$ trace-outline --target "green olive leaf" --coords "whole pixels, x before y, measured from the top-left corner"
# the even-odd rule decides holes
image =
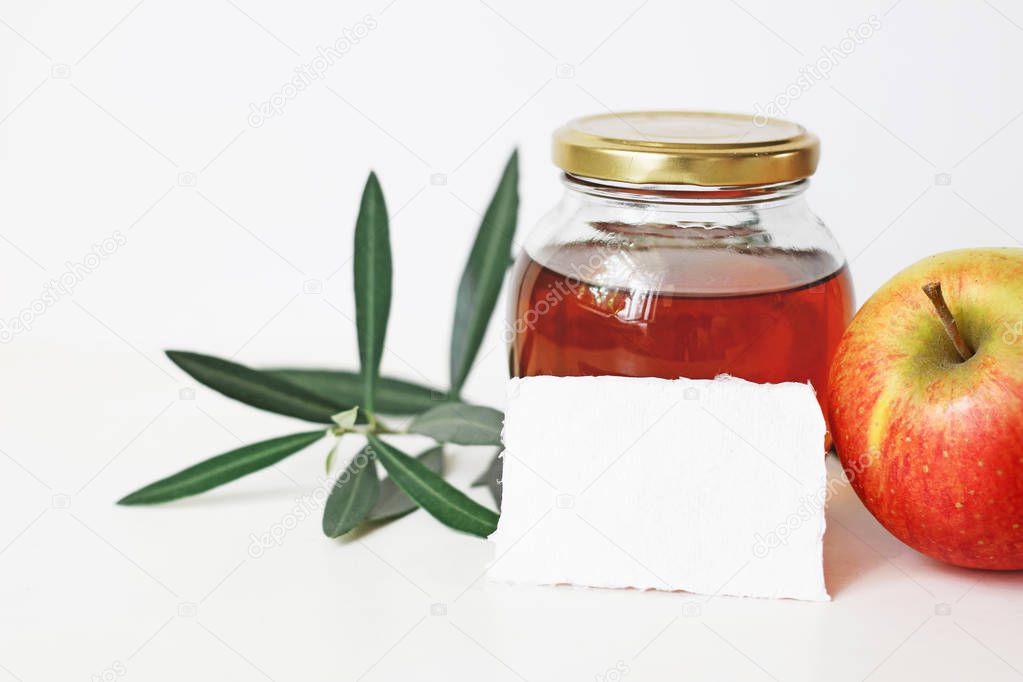
[[[260,409],[317,423],[330,424],[332,415],[350,406],[337,404],[333,401],[280,378],[222,358],[192,352],[169,350],[165,352],[170,360],[196,380],[226,396]]]
[[[518,190],[518,158],[516,150],[508,160],[496,191],[485,213],[461,278],[457,295],[450,351],[450,391],[453,398],[458,397],[478,352],[502,287],[505,273],[511,261],[511,248],[516,227],[519,201]]]
[[[462,492],[452,486],[422,463],[383,441],[374,434],[368,434],[369,444],[395,484],[420,506],[442,523],[454,529],[482,537],[487,537],[497,529],[498,514],[476,502]]]
[[[461,403],[442,404],[415,417],[407,427],[408,432],[428,436],[439,442],[466,445],[500,445],[503,422],[503,413],[492,408]]]
[[[383,194],[375,173],[370,173],[363,192],[360,209],[356,224],[354,246],[354,281],[356,312],[356,321],[363,388],[363,398],[361,402],[372,422],[376,408],[376,387],[390,308],[392,271],[388,216]]]
[[[293,368],[275,368],[261,371],[286,380],[341,406],[351,407],[362,403],[364,380],[360,373],[340,370]],[[445,392],[431,387],[399,379],[378,377],[375,394],[377,414],[406,415],[419,413],[449,400]],[[361,424],[366,421],[364,414],[360,414],[358,420]]]
[[[325,462],[325,472],[327,476],[330,476],[333,468],[333,463],[340,445],[340,439],[338,439],[328,452]]]
[[[375,505],[380,495],[380,484],[372,450],[367,445],[356,455],[334,483],[324,509],[322,524],[323,531],[328,537],[335,538],[347,533],[358,525]]]
[[[117,502],[121,505],[136,505],[161,503],[203,492],[274,464],[308,446],[325,435],[323,429],[280,437],[245,446],[211,458],[135,491]]]
[[[344,433],[353,429],[356,423],[359,411],[358,405],[350,409],[340,412],[332,416],[332,420],[337,426],[340,431],[339,435]]]
[[[500,511],[502,500],[502,490],[503,459],[500,455],[502,451],[498,450],[495,454],[487,468],[471,485],[475,487],[486,485],[495,499],[495,503]]]
[[[418,504],[408,497],[394,482],[391,478],[386,478],[381,483],[379,500],[364,520],[372,522],[380,522],[392,520],[401,517],[418,508]],[[443,446],[435,446],[418,455],[416,459],[421,462],[434,473],[442,476],[443,462]]]

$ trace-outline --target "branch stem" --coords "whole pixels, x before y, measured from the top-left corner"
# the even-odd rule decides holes
[[[372,433],[377,435],[386,434],[404,434],[405,431],[392,428],[377,419],[373,425],[357,425],[349,429],[343,429],[337,426],[330,427],[329,430],[334,436],[340,436],[346,433],[356,433],[364,436]]]
[[[940,282],[936,281],[924,285],[922,289],[934,306],[946,333],[962,361],[968,360],[975,352],[964,339],[955,319],[951,312],[943,295]]]

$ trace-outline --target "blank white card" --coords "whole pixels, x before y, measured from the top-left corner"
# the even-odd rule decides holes
[[[491,538],[497,549],[488,577],[499,582],[674,590],[706,594],[827,600],[823,571],[826,481],[824,454],[825,423],[811,386],[804,384],[757,384],[730,377],[704,380],[603,377],[534,377],[510,381],[504,429],[503,500],[499,526]]]

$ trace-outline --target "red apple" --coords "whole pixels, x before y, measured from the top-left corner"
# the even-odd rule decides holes
[[[872,296],[853,319],[836,352],[829,378],[829,416],[834,443],[853,488],[870,512],[901,541],[930,557],[961,566],[989,569],[1023,569],[1023,248],[990,248],[955,251],[932,256],[900,272]],[[941,288],[921,291],[933,282]]]

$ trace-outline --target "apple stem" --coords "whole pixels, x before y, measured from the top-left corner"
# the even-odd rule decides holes
[[[924,285],[922,289],[934,306],[946,333],[958,354],[963,361],[968,360],[974,353],[964,338],[943,296],[940,282],[935,281]]]

